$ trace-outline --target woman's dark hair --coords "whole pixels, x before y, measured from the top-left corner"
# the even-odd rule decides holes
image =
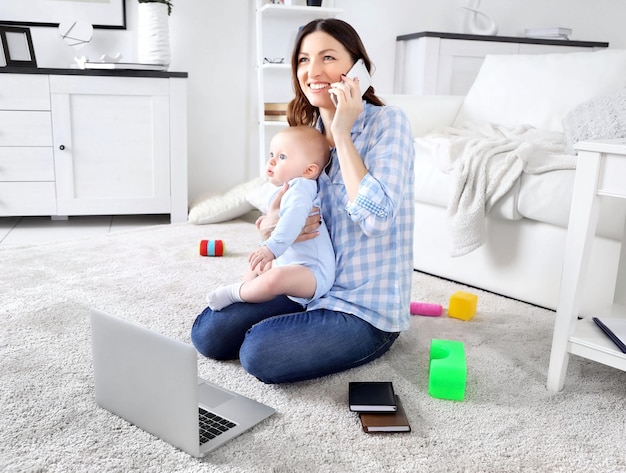
[[[350,54],[353,62],[356,62],[359,58],[363,59],[366,68],[371,73],[372,63],[358,34],[352,26],[341,20],[332,18],[313,20],[301,28],[296,39],[291,59],[292,75],[292,83],[295,94],[295,98],[288,104],[287,115],[288,121],[291,126],[298,125],[306,125],[311,126],[315,124],[319,115],[319,109],[311,105],[301,89],[297,75],[301,45],[305,37],[316,31],[323,31],[331,36],[343,45]],[[365,93],[363,97],[367,102],[376,105],[383,105],[382,101],[375,94],[374,88],[370,86]]]

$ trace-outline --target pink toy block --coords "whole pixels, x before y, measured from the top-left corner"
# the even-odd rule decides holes
[[[475,315],[477,306],[478,295],[462,291],[457,291],[451,296],[448,308],[448,316],[467,321],[471,319]]]

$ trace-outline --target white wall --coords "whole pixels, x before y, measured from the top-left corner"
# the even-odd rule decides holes
[[[257,167],[254,46],[254,0],[174,0],[174,7],[170,22],[172,58],[170,71],[188,71],[189,111],[189,187],[191,199],[208,192],[222,192],[253,177]],[[377,69],[372,83],[379,93],[392,93],[396,36],[422,31],[461,32],[464,0],[335,0],[335,5],[343,10],[341,18],[351,23],[359,32]],[[483,0],[480,8],[497,22],[500,35],[519,36],[526,27],[563,26],[573,28],[572,40],[609,41],[612,48],[626,48],[626,29],[622,26],[626,15],[626,0]],[[122,52],[126,60],[135,60],[137,3],[133,0],[126,0],[128,29],[124,31],[95,30],[93,41],[79,53],[94,59],[105,53]],[[67,67],[73,60],[73,51],[59,39],[54,28],[31,28],[39,67]]]
[[[378,93],[392,93],[396,36],[423,31],[430,31],[462,33],[463,5],[467,5],[467,0],[384,0],[335,0],[336,6],[345,10],[341,17],[357,29],[376,67],[373,84]],[[621,0],[515,0],[481,0],[480,9],[494,20],[499,27],[498,34],[504,36],[523,36],[525,28],[558,26],[573,28],[571,39],[577,40],[610,42],[610,48],[626,48],[626,2]]]

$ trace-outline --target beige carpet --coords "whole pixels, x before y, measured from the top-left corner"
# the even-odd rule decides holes
[[[412,299],[446,304],[453,291],[465,289],[479,294],[478,314],[469,323],[450,318],[416,317],[388,354],[370,365],[323,379],[282,386],[266,386],[244,372],[237,362],[216,362],[199,358],[199,375],[277,408],[277,414],[202,460],[194,459],[94,405],[88,314],[92,306],[142,324],[167,335],[188,342],[192,320],[203,308],[204,292],[218,284],[239,279],[248,250],[258,241],[253,224],[241,220],[218,225],[196,226],[187,224],[167,225],[71,242],[0,249],[0,472],[142,471],[221,472],[509,472],[518,471],[609,472],[626,471],[625,373],[575,357],[571,362],[563,393],[548,393],[545,386],[554,313],[415,272]],[[357,416],[346,407],[349,380],[391,380],[401,398],[413,428],[412,434],[363,434]],[[468,366],[467,396],[463,403],[434,399],[427,394],[429,345],[432,337],[464,341]],[[220,258],[199,257],[197,247],[201,239],[225,239],[227,256]]]

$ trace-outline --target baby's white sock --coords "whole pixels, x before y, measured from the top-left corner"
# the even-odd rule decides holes
[[[210,308],[215,311],[218,311],[236,302],[243,302],[243,300],[240,296],[240,289],[243,283],[236,283],[228,286],[222,286],[207,294],[206,299]]]

